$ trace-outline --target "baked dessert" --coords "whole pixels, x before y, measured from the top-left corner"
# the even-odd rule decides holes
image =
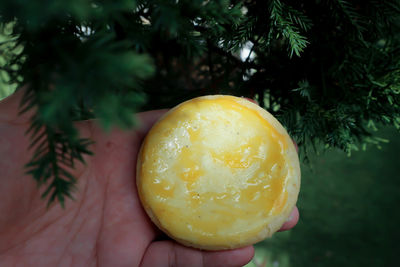
[[[296,203],[300,186],[300,170],[298,156],[293,143],[286,131],[272,115],[257,105],[243,98],[223,95],[215,95],[195,98],[180,104],[168,112],[154,125],[145,138],[140,151],[137,164],[137,186],[142,205],[153,222],[170,237],[187,246],[209,250],[231,249],[253,244],[270,236],[279,229],[286,220]]]

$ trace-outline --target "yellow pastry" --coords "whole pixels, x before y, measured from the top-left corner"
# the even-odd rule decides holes
[[[231,96],[216,95],[194,98],[173,108],[156,123],[147,135],[142,145],[137,164],[137,186],[142,205],[153,222],[170,237],[185,245],[208,250],[230,249],[253,244],[270,236],[279,229],[288,217],[296,203],[300,186],[300,170],[298,157],[293,143],[286,131],[272,115],[257,105],[245,99]]]

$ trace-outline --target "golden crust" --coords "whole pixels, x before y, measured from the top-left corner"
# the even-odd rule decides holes
[[[170,237],[187,246],[209,250],[216,250],[237,248],[256,243],[270,236],[278,230],[287,219],[296,203],[300,187],[300,169],[297,153],[290,137],[280,123],[269,113],[257,105],[245,99],[231,96],[215,95],[196,98],[185,102],[173,108],[158,121],[150,131],[142,145],[137,162],[137,185],[140,199],[148,215],[155,224]],[[257,143],[248,145],[249,140],[255,140],[258,135],[264,138],[265,133],[258,133],[252,128],[245,132],[254,132],[257,136],[247,136],[244,143],[259,154],[252,157],[254,161],[238,159],[235,154],[214,155],[216,151],[226,149],[227,144],[217,149],[218,143],[213,143],[208,147],[215,152],[206,153],[212,156],[212,163],[206,156],[196,158],[193,166],[187,169],[187,158],[204,152],[195,149],[204,149],[204,136],[200,136],[196,143],[187,141],[193,139],[188,130],[201,120],[187,119],[192,109],[196,109],[196,115],[211,109],[207,105],[226,100],[229,105],[238,105],[239,109],[227,115],[223,113],[223,108],[213,111],[217,114],[221,113],[222,118],[229,118],[226,122],[229,130],[236,127],[235,121],[237,113],[244,112],[250,122],[254,115],[259,125],[260,118],[265,121],[272,133],[267,141],[278,140],[281,148],[284,147],[276,159],[282,158],[279,175],[284,173],[273,181],[279,181],[279,185],[265,183],[266,178],[257,184],[256,191],[251,191],[247,200],[234,201],[229,199],[222,203],[228,211],[221,210],[221,198],[226,195],[231,198],[238,195],[244,200],[244,192],[249,187],[250,175],[243,188],[243,180],[239,175],[248,173],[252,167],[261,169],[259,157],[264,151],[257,147],[273,147],[273,144]],[[265,190],[260,190],[262,184],[266,188],[275,186],[277,192],[271,191],[279,200],[273,199],[268,212],[258,212],[252,208],[257,207],[256,203],[264,199],[256,199],[261,194],[266,200],[270,199]],[[222,134],[213,132],[218,130],[219,125],[200,124],[203,135],[211,132],[213,140]],[[224,176],[222,170],[216,169],[222,164],[238,174],[233,182]],[[218,183],[217,179],[208,179],[207,173],[222,173],[219,177],[224,182],[229,182],[229,187]],[[227,213],[232,226],[219,214],[211,224],[211,212]],[[178,156],[183,153],[185,141],[192,145],[190,150],[179,163]],[[176,153],[169,154],[168,148],[171,144],[169,138],[174,138],[176,144],[180,142],[179,146],[170,148]],[[226,142],[231,133],[224,133],[223,139],[214,142]],[[249,216],[243,214],[247,209],[253,209]],[[170,169],[177,164],[183,165],[174,171]],[[239,137],[232,137],[236,143],[240,143]],[[187,123],[183,124],[178,125],[177,121]],[[230,191],[219,189],[227,187]],[[211,131],[204,131],[207,126]],[[215,169],[207,170],[208,166]],[[238,192],[238,185],[242,188]],[[230,211],[237,209],[237,213]],[[196,228],[203,228],[197,232]],[[202,160],[207,163],[200,164]],[[234,190],[239,193],[235,195]],[[202,224],[202,220],[207,221]]]

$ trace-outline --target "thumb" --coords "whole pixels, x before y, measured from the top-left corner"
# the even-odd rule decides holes
[[[199,267],[203,266],[212,267],[224,266],[225,267],[230,267],[242,266],[248,263],[254,257],[254,248],[250,246],[238,249],[222,251],[203,251],[186,247],[169,240],[165,241],[159,241],[151,243],[147,249],[142,259],[141,266],[146,267],[157,266],[164,267],[183,267],[188,266]]]

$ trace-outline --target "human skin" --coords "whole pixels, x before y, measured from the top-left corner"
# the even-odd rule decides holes
[[[81,137],[91,138],[95,142],[90,148],[95,156],[85,156],[86,165],[77,162],[76,168],[70,171],[78,180],[77,190],[73,194],[75,200],[66,200],[64,210],[56,202],[46,209],[47,202],[39,197],[45,188],[39,188],[34,180],[25,173],[24,165],[30,160],[32,153],[28,148],[30,142],[29,137],[24,134],[29,126],[29,113],[18,117],[18,106],[23,90],[0,102],[0,266],[212,266],[242,266],[251,260],[254,254],[253,246],[232,250],[211,252],[185,247],[165,237],[150,221],[141,205],[137,194],[135,176],[137,154],[144,137],[156,120],[168,110],[156,110],[137,114],[140,124],[137,129],[125,131],[116,128],[106,133],[97,124],[96,120],[83,121],[76,124]],[[296,224],[299,216],[296,207],[281,230],[288,230]]]

